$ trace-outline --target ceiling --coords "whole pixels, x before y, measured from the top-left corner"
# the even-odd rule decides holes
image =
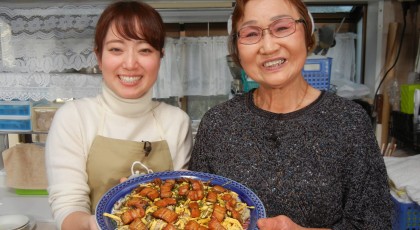
[[[164,19],[165,23],[181,23],[204,22],[227,22],[233,9],[235,0],[145,0],[145,2],[151,5],[159,11]],[[317,14],[346,14],[355,9],[351,7],[355,5],[379,0],[354,0],[350,1],[344,0],[304,0],[313,14],[317,17]],[[105,6],[114,0],[94,0],[90,1],[78,0],[39,0],[35,2],[32,0],[1,0],[1,5],[6,7],[11,6],[26,8],[49,7],[53,7],[69,5],[88,5]],[[347,6],[341,6],[346,3],[347,3]]]

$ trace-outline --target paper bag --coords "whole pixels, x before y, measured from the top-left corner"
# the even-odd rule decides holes
[[[6,150],[2,153],[6,175],[6,186],[17,189],[47,189],[48,183],[46,173],[44,147],[36,144],[30,144],[27,143],[23,144],[19,144]]]

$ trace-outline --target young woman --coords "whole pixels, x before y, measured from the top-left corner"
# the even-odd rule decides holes
[[[233,179],[251,188],[262,200],[269,218],[258,220],[258,226],[261,230],[274,229],[301,229],[305,228],[320,229],[391,229],[391,203],[385,166],[369,118],[363,108],[355,103],[328,92],[315,89],[305,81],[302,72],[307,56],[315,44],[313,33],[313,21],[306,7],[301,0],[237,0],[232,18],[231,55],[250,77],[260,85],[258,89],[232,99],[209,110],[202,119],[197,133],[189,170],[209,172]]]
[[[139,160],[145,167],[135,168],[143,172],[187,169],[192,146],[192,138],[189,116],[179,108],[152,100],[152,88],[157,78],[164,47],[165,33],[163,22],[158,12],[145,3],[133,1],[120,1],[109,5],[101,15],[97,24],[95,38],[95,50],[99,66],[102,72],[104,84],[102,93],[96,97],[79,99],[66,103],[56,113],[46,142],[46,157],[49,185],[48,190],[51,207],[59,229],[97,229],[96,222],[93,213],[97,203],[105,192],[120,182],[120,178],[130,176],[132,163]]]

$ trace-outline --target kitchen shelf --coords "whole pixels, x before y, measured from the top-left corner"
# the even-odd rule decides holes
[[[41,132],[31,131],[26,131],[22,132],[18,131],[0,131],[0,135],[15,134],[48,134],[48,132],[46,131]]]

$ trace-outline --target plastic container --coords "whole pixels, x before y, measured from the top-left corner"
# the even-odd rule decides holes
[[[31,102],[27,101],[0,101],[0,118],[4,116],[30,116],[31,114]]]
[[[420,84],[414,84],[412,85],[404,84],[399,88],[401,88],[400,93],[401,94],[400,97],[401,102],[400,103],[400,111],[407,114],[414,114],[414,97],[415,91],[416,89],[420,89]]]
[[[35,132],[48,132],[52,122],[54,116],[58,108],[59,107],[33,107],[32,110],[32,130]]]
[[[259,84],[247,76],[244,70],[241,70],[241,76],[243,88],[244,93],[245,92],[247,92],[255,88],[258,88],[259,86]]]
[[[392,200],[394,204],[394,216],[395,214],[393,221],[393,230],[420,230],[420,206],[416,203],[403,203],[399,201],[393,196],[392,195]]]
[[[48,193],[46,189],[15,189],[15,193],[18,195],[48,195]]]
[[[31,122],[31,118],[29,115],[28,117],[24,116],[2,116],[0,119],[0,131],[7,132],[27,132],[32,131]]]
[[[329,90],[330,86],[331,67],[332,63],[332,58],[308,58],[305,63],[302,73],[306,81],[312,86],[320,90]]]
[[[320,90],[330,90],[331,67],[332,63],[332,58],[326,57],[328,58],[307,58],[303,69],[302,74],[306,81],[312,86]],[[243,85],[243,92],[247,92],[254,88],[258,88],[259,84],[249,78],[243,70],[241,70],[241,77]]]

